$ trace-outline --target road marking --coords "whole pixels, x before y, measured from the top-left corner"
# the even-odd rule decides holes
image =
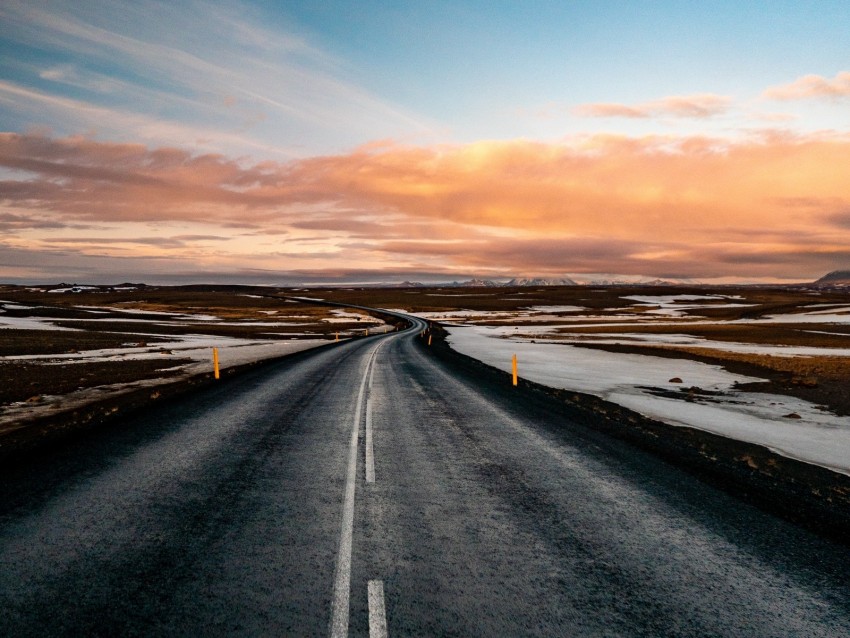
[[[385,610],[383,581],[379,580],[369,580],[368,585],[369,630],[369,638],[387,638],[388,634]]]
[[[357,399],[350,442],[348,463],[339,546],[336,565],[332,609],[331,632],[332,638],[345,638],[348,633],[348,625],[349,621],[352,544],[357,466],[357,457],[360,420],[367,383],[371,376],[376,355],[385,342],[382,341],[372,352],[367,363],[367,368],[360,386]]]
[[[371,399],[367,399],[366,404],[365,433],[365,443],[366,483],[375,483],[375,476],[372,427],[372,404]]]
[[[331,631],[332,638],[345,638],[348,633],[351,563],[357,456],[357,448],[360,420],[368,374],[364,374],[357,399],[349,451],[349,457],[343,505],[343,512],[335,578]],[[367,365],[371,366],[374,355],[374,350]]]
[[[368,397],[366,401],[365,432],[365,443],[366,483],[375,483],[374,451],[373,442],[372,419],[372,404],[371,397],[375,368],[374,360],[369,373],[368,388]]]

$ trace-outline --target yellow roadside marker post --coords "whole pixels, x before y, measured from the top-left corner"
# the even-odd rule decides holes
[[[213,350],[213,356],[214,378],[219,380],[220,376],[219,367],[219,363],[218,348],[214,347]]]
[[[513,386],[518,386],[518,376],[517,361],[517,357],[514,353],[512,360],[512,366]]]
[[[432,340],[432,336],[429,332],[428,339],[428,346],[431,346]]]
[[[369,331],[368,326],[365,331],[365,336],[369,336]]]
[[[335,335],[335,341],[338,342],[339,340],[339,332],[336,332]]]

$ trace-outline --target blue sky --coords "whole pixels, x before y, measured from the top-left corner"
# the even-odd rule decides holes
[[[186,141],[201,140],[201,146],[270,157],[342,151],[376,139],[392,138],[417,143],[522,138],[552,140],[568,135],[605,131],[634,134],[707,132],[728,134],[740,129],[773,126],[771,117],[797,117],[791,126],[801,131],[848,126],[846,104],[781,104],[759,98],[767,87],[786,84],[808,73],[832,78],[850,58],[850,40],[845,36],[850,10],[845,2],[370,2],[309,1],[288,3],[206,3],[7,2],[3,8],[0,119],[10,131],[45,126],[59,135],[87,131],[111,139],[149,138],[153,142],[172,140],[170,126],[186,127]],[[577,117],[572,109],[586,103],[645,104],[671,95],[720,95],[733,101],[728,113],[696,122],[662,116],[644,119]]]
[[[345,277],[463,274],[499,276],[608,272],[712,280],[807,278],[850,263],[850,180],[840,159],[850,146],[850,6],[846,1],[464,2],[154,2],[27,2],[7,0],[0,6],[0,212],[0,276],[22,278],[57,274],[62,259],[79,266],[80,278],[103,272],[267,273],[292,272]]]

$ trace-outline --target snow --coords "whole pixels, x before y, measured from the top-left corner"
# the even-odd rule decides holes
[[[735,299],[743,299],[738,295],[731,296],[727,295],[705,295],[683,294],[675,295],[640,295],[624,296],[620,298],[655,305],[664,305],[677,304],[682,301],[697,301],[712,300]]]
[[[793,313],[777,315],[768,315],[757,319],[745,320],[739,320],[740,322],[759,323],[774,323],[827,324],[850,324],[850,313],[837,313],[833,311],[816,311],[809,313]]]
[[[98,287],[88,286],[72,286],[74,287],[52,289],[47,291],[49,293],[66,293],[79,292],[93,290],[98,290]]]
[[[585,311],[588,308],[571,305],[553,305],[551,306],[533,306],[523,309],[531,312],[554,313],[577,312]]]
[[[661,295],[657,296],[645,295],[636,295],[620,297],[623,299],[640,302],[634,307],[648,307],[643,314],[670,317],[679,317],[686,316],[689,311],[724,308],[737,308],[752,307],[756,305],[734,301],[743,297],[735,295],[731,296],[725,295],[699,295],[679,294],[677,295]],[[680,302],[693,301],[720,301],[722,300],[733,300],[733,303],[705,303],[689,304]]]
[[[595,395],[669,424],[692,427],[736,439],[763,445],[783,455],[850,475],[850,418],[840,417],[820,409],[812,403],[788,396],[737,391],[734,384],[763,381],[757,378],[731,373],[720,367],[695,361],[629,354],[617,354],[574,346],[549,343],[533,343],[502,338],[505,329],[480,326],[454,327],[448,327],[450,344],[458,351],[507,372],[511,370],[511,357],[517,353],[520,376],[544,385]],[[694,395],[693,401],[671,398],[653,395],[653,388],[667,391],[691,386],[722,393],[717,396]],[[792,412],[800,415],[802,419],[789,419],[784,416]],[[670,383],[675,376],[683,379],[683,384]]]
[[[46,330],[67,331],[73,331],[73,328],[60,327],[53,324],[52,321],[59,320],[42,317],[8,317],[0,314],[0,329]]]
[[[384,321],[367,314],[335,309],[330,312],[335,316],[322,318],[323,322],[332,324],[337,323],[350,323],[353,321],[361,322],[363,328],[369,328],[373,330],[387,325]]]
[[[151,326],[167,325],[181,327],[200,332],[213,321],[215,326],[247,326],[273,329],[315,326],[318,322],[311,316],[272,316],[279,311],[267,311],[268,320],[221,321],[220,317],[207,314],[159,311],[123,307],[81,306],[76,308],[95,314],[112,314],[106,318],[93,316],[87,319],[73,319],[61,317],[9,317],[4,310],[25,310],[29,307],[0,300],[0,329],[9,328],[33,330],[71,331],[75,328],[59,327],[53,322],[110,322],[131,323],[138,327],[128,342],[120,347],[86,350],[79,352],[43,355],[18,355],[0,356],[0,361],[25,361],[42,365],[49,375],[50,366],[119,361],[148,360],[162,361],[162,370],[180,370],[183,377],[212,370],[212,348],[218,348],[221,369],[280,356],[327,344],[329,340],[313,332],[287,333],[288,339],[281,339],[278,333],[274,339],[225,337],[200,334],[187,334],[165,337],[169,341],[158,341],[164,335],[147,333]],[[116,384],[81,390],[57,397],[44,397],[37,403],[13,404],[0,408],[0,426],[73,407],[140,387],[150,387],[174,381],[173,377],[168,379],[153,379],[124,384]],[[364,327],[381,330],[380,322],[358,313],[349,315],[366,319]],[[298,318],[310,320],[306,322],[291,321]],[[338,310],[332,312],[337,315],[348,314]],[[188,358],[189,363],[174,363]],[[141,346],[149,338],[152,343]],[[346,320],[338,316],[335,320]]]
[[[559,321],[565,317],[550,313],[573,312],[579,312],[587,309],[576,306],[534,306],[512,311],[457,310],[424,312],[414,313],[419,317],[425,319],[437,319],[451,321],[477,319],[488,322],[511,321],[518,319],[528,322]]]
[[[220,317],[207,314],[197,314],[177,312],[170,312],[128,308],[120,308],[105,306],[75,306],[78,308],[91,310],[99,312],[108,311],[130,315],[142,315],[159,316],[176,320],[189,321],[219,321]],[[124,320],[119,318],[113,318],[113,320]]]
[[[220,369],[282,356],[328,344],[327,339],[273,340],[254,340],[198,335],[185,335],[178,340],[141,347],[134,346],[86,351],[72,354],[9,356],[0,357],[0,361],[18,360],[41,361],[43,365],[63,365],[104,361],[158,359],[162,360],[164,370],[172,370],[176,367],[169,364],[173,360],[190,358],[194,362],[178,368],[184,371],[183,377],[212,371],[212,347],[218,347]],[[0,427],[25,419],[29,419],[70,409],[98,400],[134,389],[170,383],[181,377],[171,377],[89,388],[58,396],[45,396],[36,404],[22,402],[0,407]]]
[[[589,343],[605,345],[619,345],[646,344],[666,346],[680,346],[728,352],[786,357],[809,356],[831,356],[846,357],[850,356],[850,348],[838,348],[807,346],[789,346],[738,342],[718,341],[686,334],[618,333],[592,334],[579,334],[563,333],[551,341],[558,343]],[[514,338],[533,337],[538,341],[552,335],[552,329],[557,330],[559,326],[548,326],[538,331],[530,330],[525,326],[520,326],[518,331],[505,332],[504,337],[509,335]]]

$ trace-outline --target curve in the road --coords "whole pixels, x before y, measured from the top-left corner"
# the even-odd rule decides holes
[[[203,391],[51,453],[25,467],[0,469],[0,635],[338,635],[803,636],[850,636],[850,560],[847,549],[759,511],[642,452],[573,423],[550,407],[519,399],[508,387],[452,372],[429,351],[419,319],[407,331],[362,339],[295,358]]]

